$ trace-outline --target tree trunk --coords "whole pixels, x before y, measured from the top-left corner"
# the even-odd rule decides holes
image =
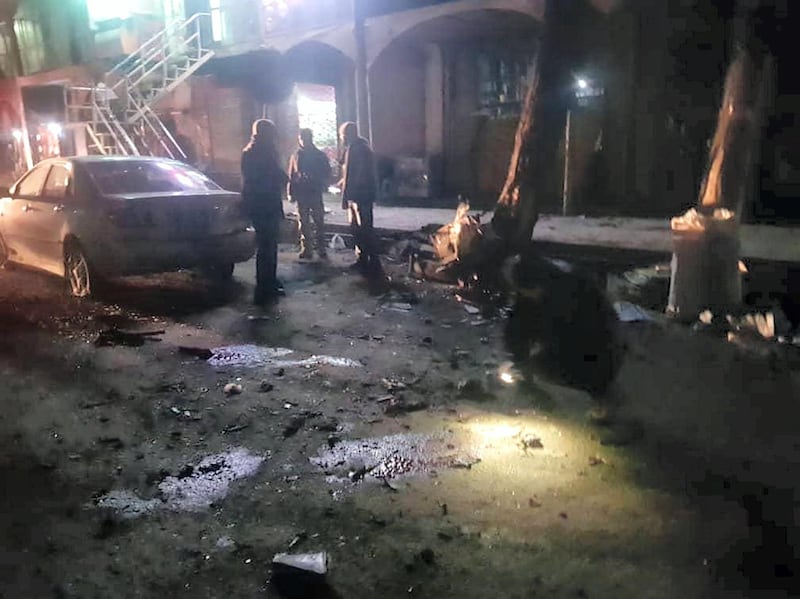
[[[504,242],[507,253],[516,252],[530,243],[542,202],[556,196],[562,168],[559,158],[559,146],[564,130],[566,114],[573,95],[576,71],[581,64],[590,40],[599,26],[601,18],[585,0],[548,0],[545,10],[544,30],[532,80],[525,100],[506,181],[496,207],[492,223],[494,231]]]
[[[741,43],[736,57],[728,69],[723,98],[718,116],[718,121],[710,152],[707,170],[699,200],[701,211],[710,212],[717,208],[726,208],[734,212],[737,219],[741,219],[745,210],[752,201],[766,109],[774,92],[772,88],[774,61],[763,36],[764,16],[750,15],[751,23],[757,20],[763,27],[759,29],[753,29]]]

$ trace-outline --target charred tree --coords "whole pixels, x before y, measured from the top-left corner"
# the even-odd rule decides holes
[[[569,103],[573,96],[575,73],[585,59],[587,50],[600,24],[600,15],[587,0],[549,0],[546,5],[542,41],[536,60],[533,77],[523,107],[506,181],[496,206],[492,223],[494,232],[501,240],[506,253],[513,253],[529,245],[544,197],[557,194],[561,171],[559,148],[564,130]]]

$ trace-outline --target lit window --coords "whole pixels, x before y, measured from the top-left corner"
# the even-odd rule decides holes
[[[225,36],[225,30],[221,5],[221,0],[210,0],[210,9],[212,25],[212,37],[215,42],[219,42],[223,40]]]

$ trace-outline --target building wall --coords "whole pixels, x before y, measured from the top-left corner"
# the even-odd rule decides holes
[[[193,81],[192,109],[187,118],[183,120],[184,127],[181,133],[193,136],[193,141],[201,152],[205,152],[207,163],[204,168],[217,182],[227,188],[238,189],[240,185],[240,167],[241,151],[249,139],[251,123],[256,118],[254,101],[240,88],[223,88],[216,85],[211,77],[198,78]]]
[[[391,157],[411,156],[416,157],[424,157],[426,152],[425,106],[426,58],[423,52],[418,48],[403,44],[396,44],[386,50],[372,69],[369,82],[371,102],[373,147],[377,153]]]

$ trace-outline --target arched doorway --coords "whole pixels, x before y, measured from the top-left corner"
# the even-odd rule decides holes
[[[309,128],[314,131],[317,144],[334,162],[337,154],[337,130],[339,123],[355,118],[354,84],[355,67],[353,61],[337,49],[327,44],[316,41],[305,41],[291,48],[283,54],[293,85],[292,94],[286,101],[270,108],[270,114],[281,130],[281,153],[287,158],[296,148],[297,134],[300,128]]]
[[[383,43],[373,38],[371,48],[373,58],[369,72],[373,143],[377,153],[394,161],[398,198],[452,197],[462,193],[476,202],[496,198],[505,176],[520,111],[538,46],[541,23],[536,13],[504,8],[476,8],[470,2],[470,9],[441,15],[415,24]]]

